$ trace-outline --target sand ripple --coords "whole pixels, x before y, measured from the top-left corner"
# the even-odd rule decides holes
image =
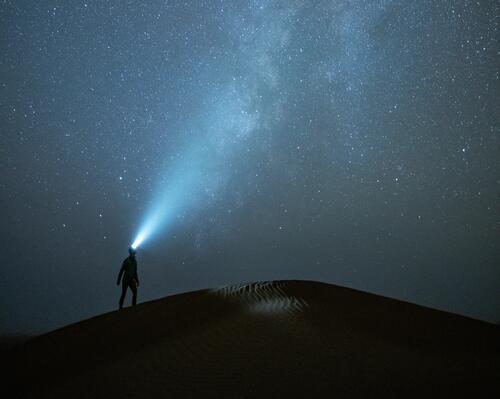
[[[282,282],[257,282],[245,284],[230,285],[211,290],[211,292],[224,298],[232,298],[237,300],[246,308],[248,312],[253,313],[275,316],[281,314],[286,314],[291,315],[299,313],[309,306],[306,300],[286,293],[283,288],[285,284]]]

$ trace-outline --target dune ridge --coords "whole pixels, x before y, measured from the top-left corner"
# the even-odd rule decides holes
[[[32,339],[9,354],[7,380],[15,397],[85,398],[94,397],[176,397],[258,398],[265,397],[415,397],[440,395],[455,396],[500,393],[498,374],[500,367],[500,338],[498,326],[472,319],[334,285],[308,281],[269,281],[235,285],[175,295],[95,317]]]

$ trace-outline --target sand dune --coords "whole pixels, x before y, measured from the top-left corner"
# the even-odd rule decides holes
[[[459,397],[468,394],[480,397],[490,391],[500,394],[500,341],[499,326],[374,295],[322,283],[298,281],[278,281],[237,285],[176,295],[96,317],[32,339],[10,354],[8,382],[19,397],[84,398],[212,397],[223,398],[291,397],[417,397],[442,395]]]

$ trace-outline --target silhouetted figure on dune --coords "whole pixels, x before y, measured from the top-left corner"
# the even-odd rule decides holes
[[[128,248],[129,255],[123,262],[118,276],[117,285],[119,285],[122,281],[122,293],[119,302],[119,308],[122,309],[127,290],[127,287],[131,289],[133,296],[132,301],[132,305],[135,306],[137,301],[137,288],[139,285],[139,281],[137,271],[137,262],[135,257],[136,251],[132,248]]]

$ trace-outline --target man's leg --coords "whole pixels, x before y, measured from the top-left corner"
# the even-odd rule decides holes
[[[132,306],[135,306],[137,302],[137,287],[135,281],[132,281],[129,286],[130,286],[133,295],[132,300]]]
[[[122,283],[122,293],[119,302],[119,309],[122,309],[123,307],[124,300],[126,295],[127,287],[127,283],[126,285],[123,281]]]

